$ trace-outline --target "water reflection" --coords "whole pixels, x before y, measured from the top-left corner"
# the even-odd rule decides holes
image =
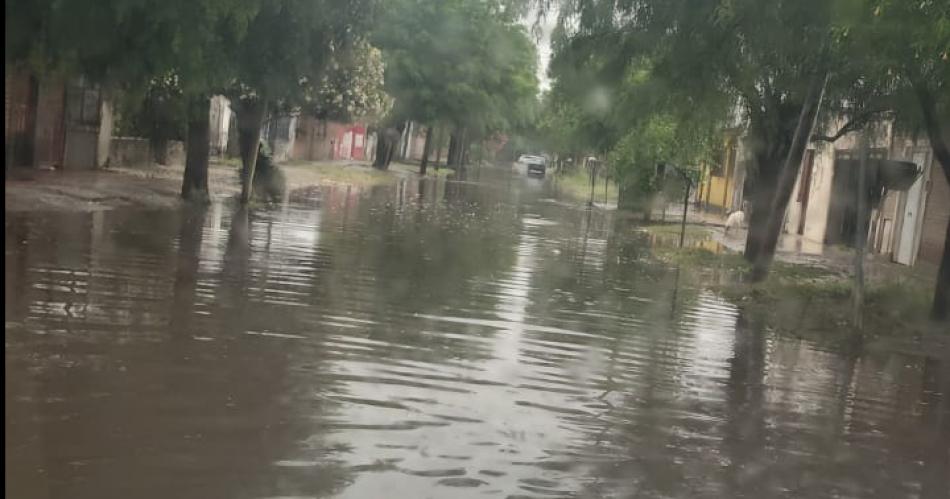
[[[7,496],[16,497],[361,497],[398,496],[765,497],[946,497],[950,427],[947,353],[911,354],[855,347],[847,352],[776,336],[709,291],[687,286],[677,271],[650,261],[650,237],[619,217],[553,202],[550,184],[486,168],[470,170],[460,181],[409,181],[362,191],[352,188],[313,188],[290,193],[289,203],[269,211],[247,211],[225,204],[174,211],[5,216]]]

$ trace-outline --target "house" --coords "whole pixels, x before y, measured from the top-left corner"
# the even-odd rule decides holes
[[[81,77],[72,79],[50,78],[41,80],[35,75],[23,69],[7,67],[5,79],[5,126],[6,166],[49,167],[69,169],[87,169],[106,166],[108,162],[113,122],[113,112],[111,100],[106,92]]]
[[[903,184],[882,185],[880,193],[873,196],[868,224],[868,251],[888,256],[892,261],[913,266],[919,259],[938,264],[941,258],[950,211],[950,188],[941,167],[934,159],[928,141],[897,131],[891,122],[883,122],[871,136],[870,157],[874,159],[907,161],[916,166],[916,175]],[[822,244],[853,245],[856,228],[856,168],[858,156],[858,135],[852,132],[833,143],[821,142],[809,144],[787,211],[784,228],[785,233],[800,235],[805,240]]]
[[[368,160],[372,150],[365,123],[343,123],[318,119],[310,116],[299,116],[295,123],[294,139],[289,158],[294,159],[312,161],[337,160]]]
[[[746,164],[745,153],[747,149],[744,145],[740,127],[727,129],[724,134],[721,162],[717,163],[709,162],[703,165],[701,172],[701,179],[697,189],[696,201],[704,211],[725,215],[730,212],[741,209],[743,201],[743,188],[745,180]]]

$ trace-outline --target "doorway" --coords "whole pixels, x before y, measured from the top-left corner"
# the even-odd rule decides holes
[[[908,190],[905,196],[904,208],[901,217],[901,226],[895,260],[899,263],[906,265],[913,265],[916,259],[917,249],[919,245],[919,229],[922,219],[925,195],[925,183],[929,176],[929,170],[926,165],[928,157],[928,151],[915,151],[912,156],[912,161],[918,165],[923,165],[923,172]]]

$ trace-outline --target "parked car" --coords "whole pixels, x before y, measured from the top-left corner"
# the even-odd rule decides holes
[[[543,156],[535,155],[522,155],[517,162],[526,166],[527,174],[530,175],[534,174],[542,176],[545,175],[547,162]]]

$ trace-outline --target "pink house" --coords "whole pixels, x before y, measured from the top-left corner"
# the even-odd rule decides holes
[[[299,160],[319,161],[324,160],[367,160],[367,132],[365,124],[355,123],[346,124],[337,122],[319,120],[311,117],[300,117],[297,122],[295,139],[291,158]]]

